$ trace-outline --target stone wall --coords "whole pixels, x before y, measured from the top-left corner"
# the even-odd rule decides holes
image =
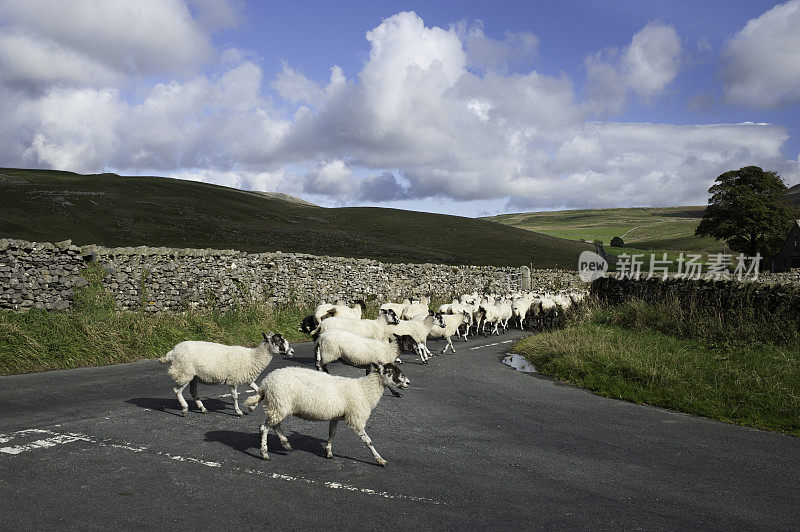
[[[516,288],[520,277],[518,268],[503,267],[381,263],[373,260],[284,253],[248,253],[231,250],[155,248],[108,248],[97,246],[76,247],[69,241],[53,244],[0,239],[0,308],[18,310],[36,308],[63,310],[71,306],[75,289],[87,284],[81,273],[91,263],[101,267],[104,273],[103,285],[113,296],[119,310],[145,309],[149,311],[178,310],[194,307],[205,307],[225,310],[237,303],[252,299],[277,303],[293,302],[313,304],[323,299],[329,301],[338,299],[395,300],[406,297],[443,296],[480,291],[504,292]],[[532,270],[531,285],[534,290],[544,291],[584,287],[573,271],[555,270]]]
[[[656,301],[664,298],[677,297],[683,305],[692,304],[717,309],[722,311],[736,307],[748,307],[767,312],[774,312],[780,308],[800,315],[800,285],[790,277],[779,277],[774,275],[767,278],[770,282],[740,282],[732,280],[720,280],[706,279],[690,280],[670,278],[664,280],[655,277],[650,279],[621,279],[611,276],[594,280],[590,290],[592,295],[603,301],[615,304],[632,299],[640,299],[648,301]]]

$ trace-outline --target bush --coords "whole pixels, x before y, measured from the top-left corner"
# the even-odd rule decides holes
[[[622,238],[618,236],[616,236],[612,238],[610,242],[610,246],[614,247],[618,247],[620,248],[624,247],[624,242]]]

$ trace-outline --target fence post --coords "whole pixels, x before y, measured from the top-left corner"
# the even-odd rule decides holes
[[[522,290],[527,291],[531,290],[531,271],[529,267],[525,266],[520,266],[519,285],[519,289]]]

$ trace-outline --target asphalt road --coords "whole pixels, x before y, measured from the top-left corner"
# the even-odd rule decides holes
[[[272,433],[269,440],[272,461],[260,460],[258,427],[264,417],[261,409],[241,419],[234,416],[231,400],[223,387],[200,387],[209,415],[193,410],[183,419],[163,365],[151,360],[107,367],[0,377],[0,529],[251,529],[255,527],[376,529],[531,528],[558,529],[800,529],[800,439],[604,398],[533,375],[518,372],[500,363],[500,356],[519,332],[499,337],[456,343],[457,353],[434,357],[425,367],[408,355],[402,368],[413,384],[400,399],[385,395],[373,413],[366,430],[389,467],[379,468],[357,435],[341,424],[334,440],[334,460],[323,458],[328,425],[289,418],[282,424],[295,450],[287,454]],[[296,344],[294,360],[275,360],[269,370],[291,364],[312,365],[310,344]],[[332,373],[360,377],[361,371],[332,363]]]

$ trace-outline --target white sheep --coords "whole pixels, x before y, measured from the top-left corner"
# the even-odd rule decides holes
[[[269,337],[262,332],[263,340],[256,348],[251,348],[201,341],[185,341],[179,343],[163,357],[158,360],[162,363],[170,363],[168,373],[177,385],[173,390],[182,408],[182,415],[186,416],[188,412],[188,405],[182,393],[185,387],[189,384],[191,394],[202,413],[208,412],[199,398],[197,387],[198,382],[211,385],[229,385],[233,397],[235,410],[238,417],[243,415],[238,404],[238,386],[249,383],[254,390],[258,389],[254,381],[258,376],[270,363],[274,354],[280,353],[292,358],[294,352],[288,342],[279,334],[270,332]]]
[[[328,373],[328,364],[337,360],[352,366],[363,368],[368,368],[372,364],[403,363],[399,358],[403,351],[417,352],[419,344],[409,335],[395,335],[387,341],[363,337],[346,330],[334,329],[321,334],[315,342],[315,363],[317,370]],[[400,393],[390,388],[391,393],[398,397],[403,397]]]
[[[523,330],[523,322],[526,318],[531,306],[532,300],[531,296],[525,295],[513,301],[511,305],[513,317],[518,319],[519,330]]]
[[[379,310],[378,317],[374,320],[358,320],[354,319],[333,317],[325,319],[315,330],[311,332],[311,336],[316,340],[321,333],[334,329],[344,329],[367,338],[384,339],[387,325],[398,323],[398,318],[392,310]]]
[[[421,363],[427,363],[428,358],[432,355],[426,344],[427,337],[433,327],[437,325],[441,327],[446,326],[440,313],[432,313],[422,319],[408,320],[403,320],[396,324],[387,326],[383,339],[388,339],[390,334],[405,335],[409,335],[417,342],[418,346],[417,351],[420,357]]]
[[[452,343],[452,335],[460,336],[459,328],[463,325],[467,325],[466,329],[468,332],[471,321],[471,316],[466,310],[460,313],[451,315],[441,315],[443,321],[445,326],[441,327],[437,325],[432,327],[428,335],[429,339],[445,338],[447,343],[440,353],[445,354],[449,347],[455,354],[455,349]],[[466,341],[467,332],[463,336],[464,340]]]
[[[407,298],[401,303],[395,303],[389,302],[382,304],[379,308],[379,310],[392,310],[398,317],[402,316],[403,312],[407,306],[411,305],[411,303]]]
[[[267,420],[260,426],[261,454],[264,460],[268,460],[267,436],[270,428],[274,429],[284,449],[290,452],[292,448],[281,427],[281,422],[290,415],[306,420],[317,421],[329,420],[329,437],[325,448],[326,458],[333,458],[332,441],[338,422],[343,419],[369,448],[378,464],[384,467],[388,464],[377,452],[365,430],[365,426],[373,410],[380,400],[385,387],[406,389],[411,383],[396,365],[372,365],[374,371],[358,379],[335,376],[305,368],[295,367],[278,369],[267,375],[260,383],[258,393],[247,399],[246,405],[253,408],[263,400]]]
[[[403,319],[408,320],[412,319],[416,316],[421,314],[426,315],[429,313],[429,308],[430,300],[426,297],[422,297],[419,302],[415,302],[405,307],[401,315],[397,315]]]
[[[352,307],[345,305],[337,304],[327,311],[327,315],[330,317],[337,317],[355,319],[361,319],[363,311],[366,310],[366,305],[364,301],[359,299],[355,301]]]

